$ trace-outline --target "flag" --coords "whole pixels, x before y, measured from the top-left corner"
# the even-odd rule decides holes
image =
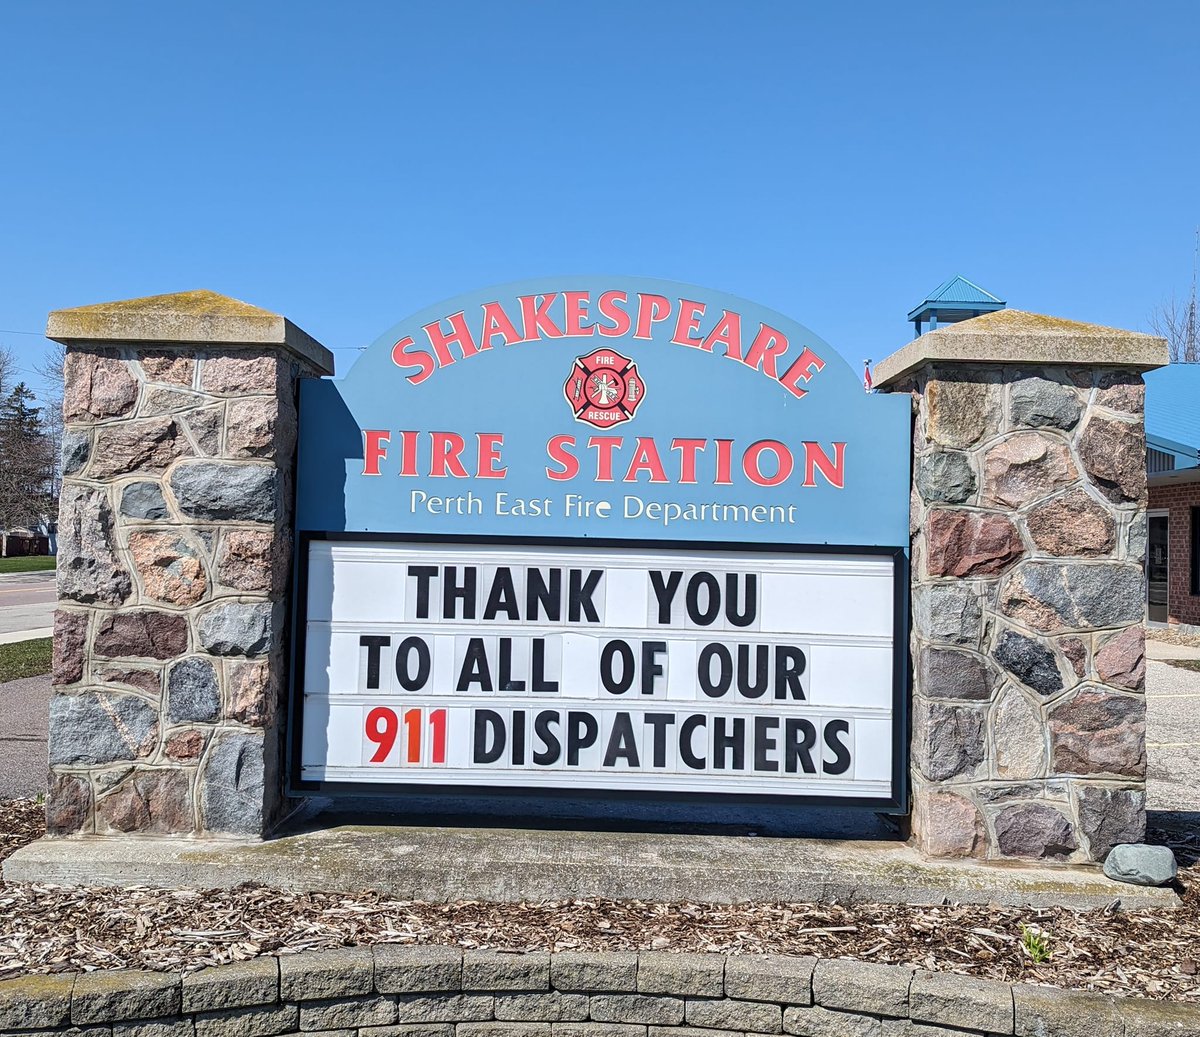
[[[871,362],[870,358],[864,361],[863,381],[864,385],[864,391],[868,393],[872,391],[873,385],[870,366]]]

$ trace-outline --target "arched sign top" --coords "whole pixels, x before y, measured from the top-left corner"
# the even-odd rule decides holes
[[[303,385],[297,525],[305,531],[846,545],[903,547],[907,544],[909,406],[906,396],[869,396],[842,357],[806,327],[772,310],[721,292],[662,280],[600,276],[545,278],[492,287],[439,303],[397,324],[365,350],[344,379]]]

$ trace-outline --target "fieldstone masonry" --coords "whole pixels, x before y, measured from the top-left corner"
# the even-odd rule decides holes
[[[209,292],[192,292],[55,312],[47,334],[66,345],[63,462],[53,680],[57,690],[50,707],[50,786],[46,811],[50,834],[195,833],[263,834],[282,803],[279,708],[286,684],[285,623],[289,586],[298,379],[333,372],[331,355],[296,327],[271,313]]]
[[[913,397],[912,636],[913,686],[911,752],[913,831],[919,848],[934,857],[1034,858],[1081,862],[1102,861],[1115,844],[1141,841],[1145,825],[1144,574],[1146,503],[1143,371],[1166,363],[1165,343],[1148,336],[1006,310],[926,334],[878,366],[877,384]]]

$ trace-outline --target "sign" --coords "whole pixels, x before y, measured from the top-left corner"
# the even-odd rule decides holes
[[[291,769],[296,789],[363,791],[365,787],[552,790],[570,793],[790,797],[896,808],[902,805],[910,412],[907,396],[867,396],[854,373],[829,346],[800,325],[747,301],[689,286],[627,278],[565,279],[494,288],[432,308],[398,325],[366,349],[344,380],[302,382],[297,497],[299,618]]]

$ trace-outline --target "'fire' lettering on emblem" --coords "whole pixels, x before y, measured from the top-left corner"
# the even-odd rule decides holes
[[[631,419],[645,397],[645,387],[635,362],[612,349],[601,348],[575,359],[564,387],[564,393],[576,419],[598,429],[606,429]]]

